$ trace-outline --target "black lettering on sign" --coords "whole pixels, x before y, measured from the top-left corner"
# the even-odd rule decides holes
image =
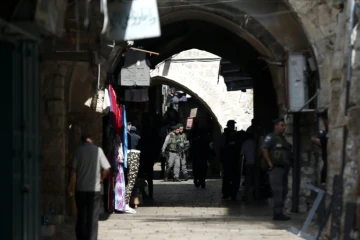
[[[120,12],[114,12],[111,14],[110,21],[110,27],[109,31],[111,32],[116,31],[117,27],[118,26],[119,26],[124,30],[128,27],[136,27],[142,25],[146,26],[150,26],[155,24],[157,19],[152,10],[148,8],[141,8],[139,9],[132,9],[130,13],[130,14],[124,16],[124,13]]]

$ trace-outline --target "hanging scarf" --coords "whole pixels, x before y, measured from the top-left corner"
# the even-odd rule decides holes
[[[110,108],[110,112],[111,114],[110,119],[111,117],[110,123],[114,128],[117,134],[122,135],[122,129],[121,129],[123,125],[122,116],[122,106],[118,104],[117,105],[117,100],[115,91],[112,86],[113,85],[109,85],[109,90]]]
[[[123,150],[122,146],[121,137],[117,135],[116,136],[114,141],[113,158],[113,163],[114,163],[116,167],[116,171],[115,175],[116,175],[114,191],[114,201],[115,209],[118,211],[124,211],[126,202],[125,196],[126,190],[125,181],[125,177],[123,167],[122,165],[123,161]]]
[[[123,137],[124,157],[124,168],[127,168],[127,163],[128,147],[128,138],[127,127],[126,110],[125,106],[123,106],[123,127]]]

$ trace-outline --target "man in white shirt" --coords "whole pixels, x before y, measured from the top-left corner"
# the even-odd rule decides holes
[[[102,149],[93,144],[92,140],[89,135],[84,134],[81,139],[83,143],[80,147],[77,148],[71,165],[70,182],[68,189],[69,196],[73,196],[73,191],[72,187],[74,181],[76,181],[75,198],[76,200],[77,212],[76,235],[77,239],[83,239],[96,240],[98,233],[98,221],[100,206],[100,198],[101,184],[106,177],[110,168],[110,165]]]
[[[255,143],[253,139],[252,134],[247,132],[247,140],[243,143],[242,147],[241,152],[245,159],[245,182],[244,195],[243,199],[246,203],[248,199],[249,191],[250,187],[254,186],[255,182],[255,174],[256,170],[255,159]]]

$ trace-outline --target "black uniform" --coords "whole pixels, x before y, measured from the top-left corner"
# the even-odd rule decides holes
[[[190,156],[192,161],[193,169],[194,182],[195,186],[205,188],[205,183],[208,165],[208,157],[210,149],[208,135],[207,137],[207,132],[203,129],[199,128],[195,128],[191,130],[189,138],[191,143],[190,152]]]
[[[322,157],[324,165],[323,166],[321,173],[321,183],[325,183],[326,182],[327,172],[327,149],[328,135],[328,131],[326,130],[322,131],[321,130],[317,136],[317,137],[320,141],[322,152]]]
[[[292,146],[287,141],[283,135],[274,133],[267,135],[262,146],[262,149],[267,149],[269,152],[269,156],[271,161],[273,165],[272,169],[268,171],[270,184],[271,186],[274,204],[274,220],[290,220],[283,213],[284,204],[288,189],[288,174],[291,163],[292,156],[291,153]]]
[[[230,197],[234,200],[236,200],[237,194],[240,186],[241,170],[240,158],[241,142],[238,132],[228,130],[223,133],[222,139],[221,158],[223,166],[223,184],[222,186],[223,198],[226,198]]]

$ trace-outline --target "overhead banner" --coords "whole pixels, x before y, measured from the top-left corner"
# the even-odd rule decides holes
[[[109,17],[109,25],[107,31],[107,37],[109,40],[122,41],[136,40],[141,39],[157,37],[161,36],[160,23],[157,2],[156,0],[129,0],[127,1],[123,0],[120,0],[109,3],[108,7]]]

